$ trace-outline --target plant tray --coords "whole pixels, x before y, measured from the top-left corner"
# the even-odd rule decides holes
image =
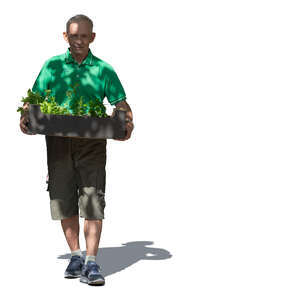
[[[111,139],[116,138],[121,139],[125,137],[126,133],[126,125],[125,120],[126,112],[121,110],[116,110],[114,117],[101,117],[79,116],[44,114],[40,109],[40,105],[30,104],[29,107],[29,122],[28,126],[30,133],[54,136],[76,137],[98,139]]]

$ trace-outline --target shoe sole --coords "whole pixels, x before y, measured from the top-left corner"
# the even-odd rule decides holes
[[[69,275],[65,275],[64,278],[67,279],[75,279],[80,277],[80,274],[79,276]]]
[[[98,285],[96,286],[100,285],[101,287],[101,285],[105,285],[105,281],[101,280],[98,280],[90,281],[88,278],[84,277],[81,276],[80,278],[80,282],[85,283],[89,285]]]
[[[76,274],[78,275],[74,274],[66,273],[64,274],[64,278],[71,279],[77,278],[81,277],[81,274]]]

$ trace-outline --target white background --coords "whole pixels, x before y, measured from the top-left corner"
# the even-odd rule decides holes
[[[27,298],[38,299],[160,299],[168,298],[205,299],[299,299],[300,261],[299,231],[300,227],[299,209],[300,151],[299,135],[300,23],[298,1],[215,1],[133,1],[12,1],[1,5],[1,126],[2,130],[1,157],[1,293],[7,299]],[[106,200],[107,206],[98,259],[105,265],[106,283],[104,287],[91,287],[74,280],[67,280],[62,277],[69,260],[58,258],[69,253],[59,222],[51,220],[48,195],[45,182],[47,171],[45,136],[29,136],[22,134],[19,128],[19,115],[16,111],[21,99],[32,85],[46,59],[65,52],[68,46],[62,36],[67,20],[79,12],[88,15],[94,22],[95,40],[91,47],[93,53],[113,66],[125,89],[134,117],[135,129],[130,140],[123,142],[108,140]],[[127,252],[124,243],[139,242],[140,248]],[[169,253],[173,257],[158,260],[157,253]],[[148,250],[153,260],[143,259]],[[85,250],[84,239],[81,235],[81,249]],[[145,248],[142,241],[154,242]]]

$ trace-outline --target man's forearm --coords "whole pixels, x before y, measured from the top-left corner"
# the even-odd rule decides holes
[[[120,109],[126,111],[126,119],[130,119],[128,120],[133,121],[133,117],[131,109],[128,103],[124,100],[119,102],[116,104],[116,109]]]
[[[131,109],[128,103],[124,100],[122,101],[121,101],[116,104],[116,108],[114,109],[113,114],[114,116],[115,111],[118,110],[122,110],[126,111],[126,117],[125,115],[126,125],[126,135],[124,139],[120,139],[123,140],[128,140],[130,137],[134,127],[133,121],[133,117]]]

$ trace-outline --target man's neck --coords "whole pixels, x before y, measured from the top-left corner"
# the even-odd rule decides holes
[[[77,55],[73,53],[72,53],[71,49],[70,52],[75,61],[79,64],[81,64],[84,59],[88,56],[88,53],[87,53],[83,55]]]

